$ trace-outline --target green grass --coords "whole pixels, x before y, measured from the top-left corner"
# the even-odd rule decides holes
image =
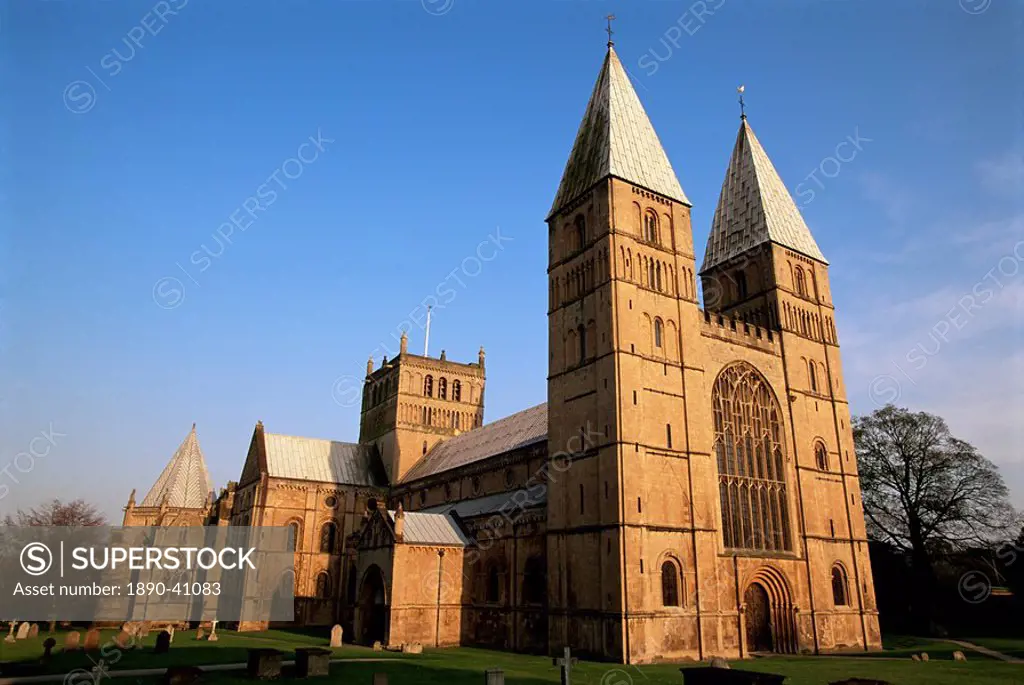
[[[1009,656],[1024,659],[1024,637],[965,637],[964,640],[971,643],[994,650]]]
[[[886,640],[888,659],[857,657],[778,657],[732,662],[734,668],[788,674],[787,685],[819,685],[854,676],[887,680],[898,685],[995,685],[1024,684],[1024,666],[982,658],[980,654],[968,651],[968,663],[953,662],[950,656],[956,645],[908,637],[893,637]],[[331,665],[332,678],[322,681],[371,682],[372,673],[387,672],[393,685],[480,685],[485,669],[502,668],[508,685],[538,685],[559,683],[559,674],[549,658],[470,648],[427,650],[421,655],[404,655],[390,652],[378,653],[363,647],[347,646],[334,651],[338,658],[388,659],[372,663],[343,663]],[[298,646],[327,645],[327,636],[306,632],[274,631],[241,634],[218,630],[219,642],[195,641],[193,631],[178,632],[168,655],[155,655],[152,651],[155,633],[146,638],[142,649],[123,652],[116,664],[107,659],[112,670],[136,668],[162,668],[170,665],[244,662],[249,647],[272,647],[291,653]],[[696,664],[660,664],[636,667],[580,661],[574,672],[573,683],[599,685],[679,685],[682,681],[678,668]],[[13,644],[0,643],[0,661],[32,662],[38,658],[45,635]],[[60,673],[93,665],[85,653],[56,654],[46,671]],[[203,681],[217,685],[250,683],[241,672],[210,672]],[[927,663],[911,662],[909,654],[927,650],[932,660]],[[104,631],[104,644],[112,639],[116,631]],[[143,682],[156,683],[160,679],[151,677]],[[63,644],[63,635],[57,635],[58,645]]]

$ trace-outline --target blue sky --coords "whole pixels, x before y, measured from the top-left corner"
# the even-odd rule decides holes
[[[487,347],[487,420],[545,401],[546,390],[546,214],[605,51],[604,15],[614,11],[617,48],[693,206],[694,231],[700,257],[738,124],[735,87],[744,83],[750,120],[829,259],[846,378],[855,413],[887,400],[939,413],[998,465],[1024,506],[1024,336],[1024,245],[1024,177],[1022,4],[982,0],[954,2],[486,2],[482,0],[86,2],[5,1],[0,6],[2,288],[0,349],[0,515],[53,496],[88,498],[115,520],[132,487],[144,494],[194,421],[215,482],[237,479],[256,419],[275,432],[355,441],[359,408],[347,401],[371,351],[395,350],[394,332],[440,290],[447,304],[435,311],[430,350],[469,362]],[[250,224],[243,203],[261,193],[269,206]],[[421,350],[423,333],[414,322],[410,345]]]

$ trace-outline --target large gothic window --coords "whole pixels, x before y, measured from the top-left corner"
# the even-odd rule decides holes
[[[846,575],[844,570],[840,565],[836,564],[832,569],[831,574],[833,597],[834,606],[845,606],[849,605],[849,599],[847,589]]]
[[[714,446],[718,466],[724,542],[726,548],[779,551],[791,549],[791,545],[784,465],[783,429],[780,409],[773,393],[764,378],[749,364],[739,363],[725,369],[715,382],[712,395],[715,433]]]

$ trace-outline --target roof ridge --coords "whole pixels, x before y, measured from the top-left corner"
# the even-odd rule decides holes
[[[156,481],[141,502],[139,506],[152,507],[161,506],[166,502],[167,506],[187,508],[204,508],[213,490],[213,485],[198,441],[195,424],[172,456]]]
[[[272,432],[264,432],[264,436],[272,435],[276,437],[281,437],[305,440],[314,440],[318,441],[349,445],[363,446],[363,443],[338,440],[327,438],[320,438]]]

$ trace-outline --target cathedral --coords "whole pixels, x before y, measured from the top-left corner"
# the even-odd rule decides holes
[[[238,479],[215,495],[194,428],[141,503],[131,493],[124,525],[250,525],[291,527],[296,541],[294,575],[281,580],[294,588],[296,623],[344,626],[346,639],[365,644],[470,645],[533,653],[555,653],[568,646],[581,656],[625,663],[746,656],[756,652],[809,653],[880,649],[880,632],[826,260],[746,117],[742,116],[699,272],[690,221],[690,203],[611,42],[549,211],[548,402],[490,423],[484,423],[485,354],[467,362],[411,354],[404,336],[397,357],[367,363],[358,444],[277,434],[257,423]]]

